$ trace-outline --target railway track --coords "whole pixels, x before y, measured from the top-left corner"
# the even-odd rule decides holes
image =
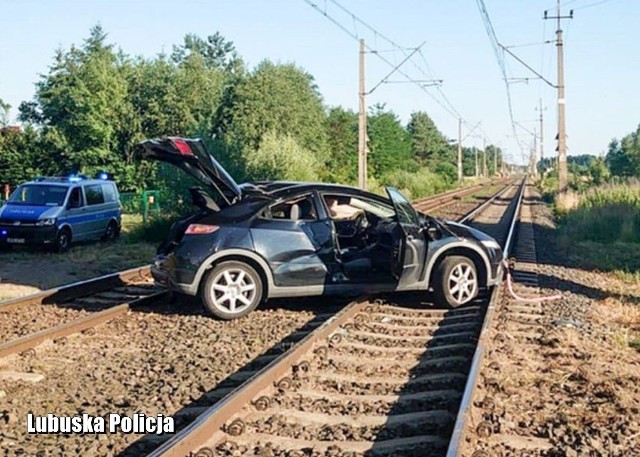
[[[91,332],[93,328],[127,312],[134,307],[142,305],[159,298],[169,292],[154,286],[148,265],[36,293],[28,296],[10,300],[0,303],[0,358],[13,354],[22,353],[32,354],[38,345],[50,340],[57,341],[77,332]]]
[[[499,288],[493,288],[464,308],[449,310],[421,302],[417,295],[370,300],[362,299],[351,303],[334,315],[323,316],[315,329],[301,334],[302,338],[285,352],[256,365],[255,369],[237,376],[238,387],[215,389],[210,396],[219,400],[212,406],[192,411],[197,418],[149,454],[153,456],[335,456],[392,455],[396,456],[456,455],[484,350],[484,334],[499,296]],[[505,258],[512,243],[523,186],[508,185],[463,220],[472,225],[479,224],[485,229],[493,223],[492,235],[505,247]],[[160,443],[165,437],[146,439]],[[489,213],[484,222],[480,216]]]
[[[506,185],[513,182],[513,178],[504,178],[488,182],[451,190],[443,193],[415,200],[413,204],[415,208],[423,212],[427,212],[432,213],[462,200],[465,198],[481,192],[488,188],[496,186]]]

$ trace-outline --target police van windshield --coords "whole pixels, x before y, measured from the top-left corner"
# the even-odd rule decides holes
[[[64,186],[47,185],[37,184],[21,185],[11,196],[7,202],[11,204],[39,206],[62,206],[65,200],[68,188]]]

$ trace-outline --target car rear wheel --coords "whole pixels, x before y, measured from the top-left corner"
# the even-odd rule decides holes
[[[477,296],[479,289],[479,284],[477,271],[474,262],[469,258],[462,256],[448,256],[440,264],[436,273],[434,286],[434,290],[438,304],[442,303],[450,307],[455,308],[465,304],[472,300]]]
[[[72,234],[70,230],[65,227],[58,231],[55,242],[54,249],[57,252],[62,252],[67,251],[71,243]]]
[[[228,320],[244,317],[257,307],[262,300],[263,288],[262,279],[253,267],[244,263],[236,261],[227,261],[219,264],[210,271],[201,290],[201,295],[203,303],[208,312],[221,319]]]

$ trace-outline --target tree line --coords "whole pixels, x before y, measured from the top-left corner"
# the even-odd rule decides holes
[[[640,177],[640,124],[636,131],[629,133],[619,140],[614,138],[609,144],[607,152],[600,157],[587,154],[567,156],[568,170],[572,177],[571,186],[578,191],[592,184],[599,185],[612,180],[616,180]],[[538,170],[552,177],[557,177],[556,157],[548,157],[538,162]]]
[[[209,148],[238,181],[265,179],[314,180],[354,184],[357,180],[358,114],[341,106],[327,107],[312,75],[293,63],[276,63],[266,60],[249,70],[232,42],[217,33],[205,38],[190,34],[168,54],[160,54],[150,58],[129,55],[108,41],[106,31],[95,25],[81,45],[57,50],[48,71],[37,82],[33,99],[19,104],[17,117],[24,127],[20,130],[6,128],[9,106],[0,100],[0,146],[0,182],[13,186],[39,175],[58,175],[76,172],[92,175],[105,169],[114,175],[122,191],[139,191],[146,188],[160,188],[172,182],[157,164],[140,161],[136,154],[135,144],[147,138],[170,135],[203,137]],[[402,188],[414,198],[453,186],[456,180],[456,147],[438,128],[425,111],[413,112],[406,127],[395,113],[384,105],[375,105],[368,112],[369,170],[374,190],[382,183]],[[464,173],[474,175],[476,150],[464,148]],[[489,175],[494,174],[492,155],[488,159]],[[501,158],[501,149],[491,146],[490,150]]]

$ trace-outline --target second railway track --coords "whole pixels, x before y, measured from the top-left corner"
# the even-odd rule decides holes
[[[159,298],[168,292],[153,285],[148,267],[141,267],[119,273],[83,281],[59,288],[45,291],[28,296],[0,303],[0,358],[16,353],[34,350],[38,345],[48,340],[56,340],[81,331],[88,331],[96,326],[127,312],[130,307],[140,305]]]

